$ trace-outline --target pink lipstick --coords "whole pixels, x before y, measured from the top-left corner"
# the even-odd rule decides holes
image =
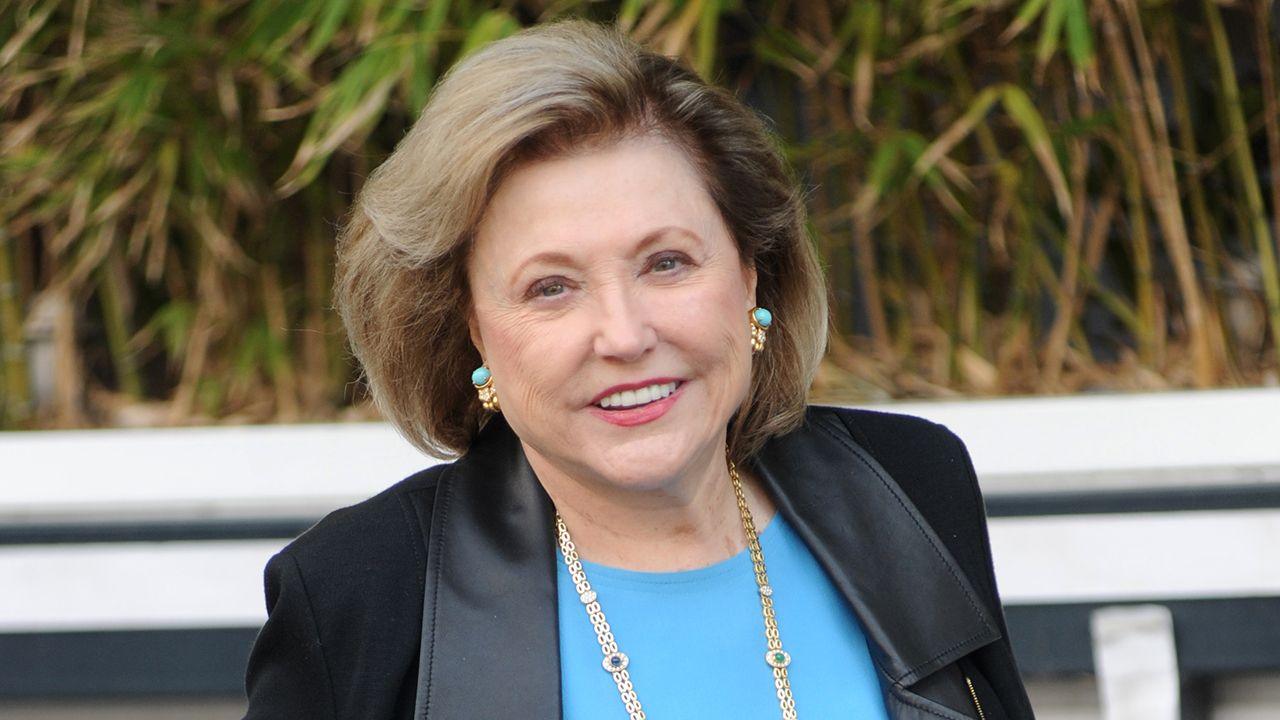
[[[601,419],[616,425],[626,427],[640,425],[654,421],[666,414],[682,394],[687,382],[680,382],[672,393],[666,397],[640,406],[622,409],[605,409],[593,404],[588,406],[587,410]],[[604,397],[619,390],[612,388],[599,397]]]

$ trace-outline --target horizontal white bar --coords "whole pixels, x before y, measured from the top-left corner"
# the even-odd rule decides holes
[[[1003,601],[1010,604],[1246,597],[1280,597],[1280,510],[1253,510],[1002,518],[991,519],[990,532],[998,582]]]
[[[980,476],[1034,476],[1107,472],[1212,468],[1217,467],[1280,468],[1280,388],[1243,389],[996,399],[986,400],[899,402],[867,407],[922,416],[948,426],[966,442]]]
[[[1279,510],[992,519],[991,530],[998,580],[1005,603],[1019,605],[1074,602],[1280,596],[1280,565],[1274,551],[1280,544]],[[285,540],[11,546],[0,551],[0,632],[89,629],[127,629],[168,627],[254,627],[264,620],[261,570]]]
[[[298,513],[316,514],[363,499],[416,471],[438,463],[409,445],[390,425],[379,423],[330,424],[0,433],[0,467],[4,474],[0,505],[0,522],[41,520],[51,516],[149,514],[171,517],[211,517]]]
[[[41,521],[59,517],[137,515],[216,517],[289,513],[315,514],[359,500],[438,460],[423,456],[385,423],[355,423],[191,428],[0,433],[0,466],[4,491],[0,496],[0,522]],[[920,415],[947,425],[966,442],[987,492],[1113,487],[1118,483],[1153,485],[1241,481],[1280,482],[1280,388],[935,402],[897,402],[868,408]]]
[[[100,544],[88,545],[13,546],[0,548],[0,632],[145,629],[199,627],[256,627],[266,620],[262,573],[268,558],[286,544],[284,540]]]

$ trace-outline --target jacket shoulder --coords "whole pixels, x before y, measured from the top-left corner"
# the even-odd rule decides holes
[[[901,413],[846,407],[810,406],[807,419],[839,425],[856,444],[870,454],[899,486],[980,590],[993,602],[997,594],[989,577],[990,550],[987,534],[985,506],[969,454],[963,441],[947,427],[924,418]]]
[[[902,413],[861,408],[812,405],[807,408],[806,423],[821,422],[847,434],[855,443],[873,456],[913,499],[915,494],[932,494],[944,488],[968,485],[967,470],[968,452],[962,440],[946,426],[921,417]]]
[[[365,559],[378,559],[383,562],[403,556],[406,550],[421,545],[429,520],[437,483],[449,466],[442,464],[422,470],[394,484],[376,495],[353,505],[334,510],[283,548],[282,554],[291,555],[304,569],[321,571],[327,566]],[[399,551],[387,556],[392,549]]]
[[[328,616],[339,617],[363,612],[375,604],[380,611],[410,613],[417,617],[425,576],[427,535],[437,483],[449,466],[440,465],[426,469],[404,479],[376,495],[354,505],[334,510],[283,548],[277,556],[277,561],[287,560],[296,566],[303,580],[322,630]],[[367,592],[370,587],[400,589],[392,594]],[[391,607],[399,599],[405,607]]]
[[[913,446],[922,441],[940,441],[940,434],[953,434],[944,426],[922,417],[897,412],[854,407],[823,405],[809,405],[806,410],[807,419],[827,418],[837,420],[861,445],[863,440],[871,441],[873,435],[880,439],[891,436],[900,438],[907,444]]]

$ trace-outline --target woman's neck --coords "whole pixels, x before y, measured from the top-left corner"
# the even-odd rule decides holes
[[[530,463],[564,521],[581,557],[594,563],[640,571],[659,572],[686,570],[710,565],[739,553],[747,543],[737,502],[723,455],[655,490],[636,490],[572,478],[526,448]],[[776,511],[772,501],[754,475],[739,468],[739,476],[757,531],[763,530]]]

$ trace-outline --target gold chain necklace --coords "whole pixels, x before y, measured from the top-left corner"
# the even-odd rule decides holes
[[[557,510],[555,520],[559,547],[566,566],[595,631],[603,654],[602,667],[613,677],[621,699],[631,720],[645,720],[646,716],[638,699],[627,669],[629,662],[627,655],[620,650],[595,593],[591,588],[575,546],[561,516]],[[783,720],[798,720],[786,669],[792,660],[782,646],[773,607],[773,591],[768,581],[763,552],[760,546],[752,515],[747,505],[740,478],[733,461],[729,461],[728,468],[747,541],[759,594],[767,644],[764,660],[771,668]]]

